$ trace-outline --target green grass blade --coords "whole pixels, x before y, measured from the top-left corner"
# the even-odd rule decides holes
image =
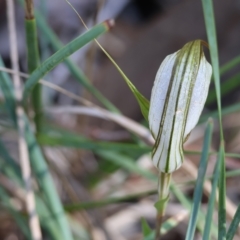
[[[88,139],[85,137],[79,135],[73,134],[65,134],[57,136],[51,136],[50,134],[40,133],[42,134],[38,134],[37,139],[39,143],[39,144],[44,145],[55,147],[56,146],[61,146],[77,148],[85,149],[94,151],[99,150],[111,150],[122,151],[128,153],[131,151],[131,153],[142,154],[147,153],[151,151],[151,148],[147,146],[140,146],[136,144],[128,143],[116,143],[112,142],[96,141]]]
[[[102,46],[97,42],[97,43],[101,49],[109,59],[116,68],[120,74],[123,78],[126,83],[135,97],[139,105],[143,116],[146,121],[148,122],[148,118],[149,106],[150,105],[149,100],[144,97],[133,84],[130,80],[125,74],[114,60]]]
[[[221,157],[221,152],[219,152],[217,161],[215,165],[214,174],[213,172],[212,188],[211,193],[209,198],[207,211],[206,220],[204,228],[203,239],[210,239],[210,235],[212,223],[212,217],[213,215],[216,196],[216,192],[218,184],[220,172],[220,166],[222,155]]]
[[[25,127],[26,125],[25,133],[25,137],[28,147],[31,161],[32,169],[38,181],[40,186],[43,191],[50,209],[53,215],[53,216],[57,216],[57,221],[59,225],[59,231],[62,231],[62,238],[65,240],[72,240],[72,236],[70,230],[63,208],[51,176],[47,165],[40,148],[35,138],[35,137],[30,128],[30,125],[27,118],[25,116]]]
[[[220,149],[219,151],[221,156],[220,170],[219,183],[218,181],[219,189],[219,196],[218,215],[218,225],[219,229],[218,236],[218,240],[225,240],[226,238],[226,204],[225,200],[226,196],[226,180],[225,165],[225,161],[224,144],[225,143],[221,142]]]
[[[82,86],[84,87],[100,101],[105,107],[111,111],[115,112],[119,112],[119,110],[108,100],[103,96],[101,92],[100,92],[92,85],[88,79],[77,65],[73,63],[70,59],[66,59],[64,62],[73,76],[75,77],[77,81],[79,81]],[[51,30],[45,20],[38,11],[35,11],[35,15],[37,20],[37,24],[40,30],[43,35],[45,40],[49,42],[49,43],[55,51],[56,51],[60,50],[63,46],[63,45],[59,40],[55,33]]]
[[[11,80],[8,74],[2,71],[0,73],[0,87],[4,96],[6,105],[6,109],[8,112],[13,122],[16,123],[15,105],[14,90],[14,88]],[[1,57],[0,58],[0,65],[1,67],[5,67],[3,61]]]
[[[220,74],[222,75],[224,74],[236,66],[240,64],[240,56],[238,56],[236,57],[224,65],[220,68]]]
[[[94,27],[85,33],[81,35],[66,45],[42,63],[42,65],[33,72],[27,80],[25,84],[24,93],[24,99],[25,99],[41,78],[60,63],[63,61],[72,54],[85,45],[102,34],[109,30],[110,24],[109,22],[105,22],[100,24],[99,24]]]
[[[213,75],[215,86],[217,99],[218,111],[218,115],[220,130],[220,137],[222,141],[224,139],[223,134],[223,133],[221,113],[221,94],[220,81],[219,64],[218,51],[216,33],[215,23],[213,5],[212,0],[202,0],[202,2],[204,17],[207,34],[208,41],[210,50],[210,55],[213,71]]]
[[[174,220],[174,215],[173,218],[170,218],[163,223],[161,229],[161,236],[165,235],[167,233],[171,230],[178,225],[179,225],[179,221],[175,219]],[[155,240],[155,230],[151,231],[147,236],[144,236],[143,240]],[[165,237],[164,238],[165,240]]]
[[[219,218],[218,225],[218,240],[225,239],[226,235],[226,205],[225,201],[226,193],[226,183],[225,168],[224,145],[224,139],[222,123],[221,95],[220,86],[220,81],[219,64],[217,44],[215,24],[214,15],[213,5],[212,0],[202,0],[203,10],[205,23],[210,50],[210,54],[213,70],[213,74],[216,91],[217,102],[218,108],[218,114],[220,133],[220,153],[222,156],[220,169],[219,186],[219,195],[218,218]]]
[[[239,112],[240,110],[240,103],[236,103],[222,109],[222,116],[224,116],[232,113]],[[218,117],[218,111],[213,111],[211,112],[203,114],[200,118],[199,123],[199,124],[202,123],[206,122],[206,121],[209,117],[216,118]]]
[[[190,212],[191,211],[191,207],[192,203],[185,195],[176,185],[172,184],[171,184],[170,188],[172,192],[183,206]],[[203,233],[204,226],[205,222],[205,216],[203,212],[201,210],[199,213],[199,217],[197,223],[197,227],[200,232]],[[217,234],[217,228],[213,223],[212,228],[213,234],[216,238]]]
[[[26,39],[27,47],[27,58],[28,72],[31,73],[39,66],[40,62],[38,46],[37,31],[36,27],[36,23],[35,19],[30,19],[32,20],[26,19],[25,20]]]
[[[202,153],[198,170],[198,175],[194,192],[193,203],[192,209],[188,225],[188,227],[185,240],[192,240],[194,237],[199,209],[200,207],[202,196],[204,179],[206,172],[207,165],[212,136],[212,132],[213,126],[212,120],[209,120],[207,126],[205,133],[204,138]]]
[[[40,220],[41,226],[45,229],[47,230],[51,237],[50,239],[57,240],[62,240],[63,238],[63,236],[62,231],[59,230],[58,219],[57,221],[58,215],[56,215],[52,214],[51,210],[47,205],[42,199],[39,195],[35,194],[36,198],[36,204],[37,210]]]
[[[143,217],[141,220],[142,232],[144,237],[145,237],[149,236],[152,232],[152,230],[145,219]]]
[[[240,85],[240,73],[238,73],[226,81],[221,84],[221,89],[222,89],[221,93],[221,97],[223,97],[225,96],[235,89],[237,89]],[[208,96],[206,103],[206,105],[208,105],[215,102],[216,98],[216,94],[215,90],[210,90]]]
[[[231,240],[233,239],[236,232],[239,226],[240,218],[240,204],[237,209],[233,219],[230,225],[226,236],[226,240]]]
[[[25,19],[26,42],[27,44],[27,53],[28,73],[30,74],[39,66],[40,62],[38,46],[37,32],[36,23],[35,19]],[[34,111],[34,120],[36,127],[37,132],[39,132],[41,128],[42,116],[42,88],[41,84],[37,83],[33,89],[31,97],[32,99],[32,103]]]

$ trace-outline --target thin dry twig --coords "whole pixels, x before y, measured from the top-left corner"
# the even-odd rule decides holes
[[[118,124],[124,128],[137,135],[145,142],[149,145],[154,145],[154,140],[150,132],[147,128],[133,120],[129,118],[119,114],[113,113],[107,110],[102,108],[95,104],[75,94],[70,92],[63,88],[57,85],[44,80],[40,80],[40,83],[61,93],[79,102],[88,107],[76,107],[68,106],[56,108],[56,107],[52,108],[51,107],[51,111],[62,113],[65,111],[69,113],[82,114],[98,117],[108,120],[110,120]],[[26,78],[30,75],[23,73],[6,68],[0,67],[0,70],[3,71]],[[46,110],[49,111],[50,107]]]
[[[101,118],[106,120],[110,120],[118,124],[133,133],[137,135],[145,142],[149,145],[153,145],[154,141],[150,132],[147,128],[138,123],[133,120],[122,115],[110,112],[107,110],[101,108],[91,107],[90,106],[86,107],[76,106],[78,107],[72,106],[65,106],[63,107],[58,107],[48,108],[45,110],[49,113],[56,113],[54,114],[64,113],[81,114]]]
[[[18,131],[19,137],[18,135],[19,148],[20,160],[22,175],[25,186],[26,193],[25,198],[26,207],[29,215],[29,225],[32,236],[34,240],[41,240],[42,236],[38,217],[36,211],[34,195],[31,182],[31,170],[29,161],[29,157],[28,148],[24,137],[25,133],[24,131],[25,127],[24,117],[24,113],[23,109],[21,105],[22,96],[21,83],[19,75],[15,74],[13,77],[13,81],[15,90],[16,106],[16,111]],[[6,0],[7,8],[7,13],[8,23],[10,42],[10,49],[11,61],[13,69],[17,72],[19,71],[18,60],[18,56],[17,41],[15,21],[14,4],[14,0]]]

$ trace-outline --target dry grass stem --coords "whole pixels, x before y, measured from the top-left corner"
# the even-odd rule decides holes
[[[19,137],[18,135],[19,148],[20,160],[22,175],[25,186],[26,193],[25,198],[26,207],[29,215],[29,224],[31,233],[34,240],[41,240],[42,238],[41,230],[38,217],[36,211],[34,195],[31,182],[31,171],[29,159],[28,148],[24,137],[25,133],[24,111],[21,105],[22,95],[20,76],[15,74],[13,77],[13,81],[15,90],[16,106],[16,110],[17,122]],[[7,13],[8,23],[10,42],[10,51],[11,61],[13,69],[17,72],[19,71],[18,60],[18,56],[17,41],[15,21],[14,4],[14,0],[6,0],[7,8]]]
[[[26,19],[33,19],[34,17],[34,11],[33,0],[25,0],[25,15]]]

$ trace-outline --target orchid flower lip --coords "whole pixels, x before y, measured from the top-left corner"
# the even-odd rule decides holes
[[[183,152],[183,144],[190,133],[197,123],[205,103],[212,73],[211,65],[207,61],[203,52],[202,45],[207,45],[201,40],[197,40],[188,43],[180,50],[166,57],[160,66],[155,79],[150,101],[149,118],[149,124],[150,130],[155,140],[155,144],[152,153],[152,159],[155,166],[161,171],[167,173],[172,172],[180,167],[184,159]]]

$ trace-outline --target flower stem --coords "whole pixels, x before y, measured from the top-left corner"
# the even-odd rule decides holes
[[[159,240],[160,238],[160,232],[165,211],[169,197],[169,190],[171,179],[172,173],[169,173],[159,172],[158,181],[158,190],[159,200],[156,202],[155,206],[157,210],[156,225],[156,231],[155,240]]]

